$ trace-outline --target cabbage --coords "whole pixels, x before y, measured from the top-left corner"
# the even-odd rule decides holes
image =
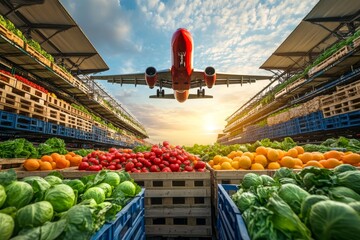
[[[32,204],[28,205],[18,210],[17,214],[16,215],[16,219],[19,227],[23,228],[28,227],[35,227],[43,225],[46,222],[51,220],[53,216],[53,209],[52,204],[46,201],[43,201]]]
[[[359,239],[360,233],[360,217],[354,209],[347,205],[343,203],[328,200],[316,203],[311,209],[309,217],[309,222],[313,233],[315,238],[320,239],[333,239],[340,240]]]
[[[134,195],[135,197],[136,191],[136,187],[132,182],[128,181],[123,181],[125,182],[120,183],[120,185],[118,185],[116,189],[120,190],[122,192],[127,196],[133,197]]]
[[[5,202],[6,200],[6,196],[7,198],[6,194],[5,189],[1,184],[0,187],[0,210],[1,208]]]
[[[256,187],[263,184],[262,179],[260,176],[254,173],[247,173],[244,177],[242,181],[242,187],[246,189],[248,189],[253,186],[254,187]]]
[[[349,164],[343,164],[336,166],[333,170],[333,172],[336,174],[338,174],[348,171],[358,170],[355,167]]]
[[[83,193],[85,189],[85,185],[84,184],[81,180],[77,179],[73,179],[71,180],[63,180],[63,183],[69,186],[74,190],[77,190],[79,194]]]
[[[10,239],[10,238],[13,233],[14,227],[15,225],[12,217],[6,214],[2,213],[0,213],[0,236],[2,240],[6,240]]]
[[[304,220],[302,221],[306,224],[308,223],[308,219],[312,206],[318,202],[322,201],[329,200],[329,198],[325,196],[321,195],[308,195],[304,200],[301,205],[301,210],[300,217]]]
[[[285,178],[281,178],[278,180],[280,184],[292,184],[297,185],[297,184],[296,180],[292,178],[284,177]]]
[[[120,176],[115,172],[107,172],[105,176],[105,179],[101,182],[106,183],[114,187],[115,187],[120,184]]]
[[[341,187],[342,186],[349,188],[353,190],[357,193],[360,194],[360,171],[356,171],[348,171],[338,174],[338,183]]]
[[[348,203],[356,201],[360,201],[360,195],[351,189],[346,187],[339,186],[337,187],[333,187],[329,189],[329,195],[330,199],[334,200],[339,202]]]
[[[293,184],[285,184],[280,187],[278,194],[291,208],[296,214],[299,214],[300,212],[301,207],[302,203],[306,197],[308,197],[310,194],[298,186]]]
[[[242,212],[243,212],[253,205],[257,204],[256,203],[257,198],[253,193],[249,192],[245,192],[243,193],[237,197],[236,201],[234,201],[237,206],[240,210]]]
[[[360,202],[352,202],[348,204],[350,205],[349,206],[353,208],[358,214],[359,216],[360,214]]]
[[[260,175],[260,176],[262,180],[263,185],[266,186],[273,186],[275,183],[274,179],[271,177],[267,175]]]
[[[15,181],[9,185],[5,188],[7,197],[6,200],[5,205],[8,206],[13,206],[17,208],[18,209],[28,204],[29,204],[33,197],[33,191],[32,186],[25,182]]]
[[[103,189],[99,187],[91,187],[83,194],[82,199],[83,200],[87,199],[91,199],[91,198],[95,200],[97,204],[104,202],[105,198],[105,193]]]
[[[36,182],[39,186],[41,189],[45,189],[45,190],[51,187],[50,183],[47,182],[44,178],[37,176],[29,176],[31,177],[26,177],[21,180],[33,186],[34,189],[34,182]]]
[[[62,182],[62,181],[59,177],[51,175],[44,177],[45,180],[53,186],[54,185],[61,184]]]
[[[108,197],[111,197],[112,193],[112,186],[106,183],[102,183],[96,186],[97,187],[102,188],[104,190],[105,194],[105,195],[108,199]]]
[[[45,201],[49,201],[52,205],[54,210],[57,212],[61,212],[66,211],[72,207],[75,203],[75,194],[72,188],[69,186],[65,184],[58,184],[48,189],[45,195]]]

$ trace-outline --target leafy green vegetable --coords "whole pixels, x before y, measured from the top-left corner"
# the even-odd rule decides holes
[[[6,200],[7,195],[6,194],[5,189],[1,184],[0,187],[0,210],[1,208],[5,202]]]
[[[45,198],[44,200],[48,201],[52,204],[53,208],[56,212],[61,212],[66,211],[72,207],[75,203],[75,194],[72,188],[69,186],[65,184],[60,184],[53,186],[49,189],[46,191]]]
[[[283,184],[279,189],[278,194],[291,208],[296,214],[300,214],[301,205],[305,198],[309,196],[310,194],[298,186],[293,184]]]
[[[275,185],[275,182],[273,178],[267,175],[260,175],[260,176],[262,180],[263,185],[266,186],[271,186]]]
[[[85,185],[84,184],[81,180],[77,179],[65,179],[67,180],[63,180],[63,183],[69,186],[74,190],[77,190],[79,194],[83,193],[85,189]]]
[[[88,199],[93,199],[99,204],[103,202],[104,202],[105,198],[105,192],[102,188],[98,187],[92,187],[85,191],[85,192],[82,197],[83,200]]]
[[[360,171],[347,171],[337,175],[338,179],[338,183],[340,186],[344,186],[353,190],[357,193],[360,194]]]
[[[75,150],[74,153],[83,157],[87,156],[88,154],[94,151],[94,149],[78,149],[80,150]]]
[[[325,196],[321,195],[308,195],[304,200],[301,205],[301,211],[300,216],[305,224],[308,225],[308,220],[310,212],[311,209],[314,204],[321,201],[329,200],[329,198]]]
[[[330,199],[340,202],[346,203],[350,203],[356,201],[360,201],[360,195],[356,193],[356,192],[349,188],[341,186],[336,186],[338,187],[334,187],[330,188],[328,192],[329,194]]]
[[[6,186],[17,180],[17,176],[15,170],[13,169],[11,169],[7,171],[0,171],[0,184],[4,186]]]
[[[44,177],[44,179],[52,186],[59,184],[63,183],[62,182],[62,179],[61,179],[58,177],[51,175]]]
[[[60,234],[62,233],[67,225],[67,222],[64,220],[58,220],[60,221],[52,222],[47,222],[43,225],[35,228],[26,228],[20,231],[17,236],[11,239],[12,240],[35,240],[33,239],[40,240],[52,240],[59,239]]]
[[[36,149],[31,142],[30,142],[23,138],[19,138],[19,139],[5,141],[0,143],[0,158],[36,158],[38,154]]]
[[[12,183],[5,188],[7,197],[6,199],[5,206],[13,206],[17,208],[18,209],[28,204],[29,204],[33,197],[33,191],[32,187],[28,183],[17,181]]]
[[[280,198],[277,194],[273,194],[273,196],[269,198],[268,207],[274,214],[272,217],[272,222],[274,223],[274,227],[281,231],[290,238],[299,239],[311,239],[311,234],[308,228],[302,223],[298,217],[292,210],[288,204]]]
[[[107,198],[111,197],[112,193],[112,186],[107,183],[103,182],[103,183],[98,184],[100,185],[95,186],[103,189],[105,193],[105,197]]]
[[[65,143],[63,139],[58,138],[54,137],[55,138],[50,138],[43,143],[39,144],[38,149],[39,156],[48,155],[49,155],[53,153],[66,154],[67,152]]]
[[[234,196],[233,199],[235,203],[240,210],[242,213],[250,207],[256,204],[257,198],[253,193],[249,192],[244,192],[244,193],[237,195]]]
[[[126,181],[122,182],[115,188],[123,192],[125,195],[126,196],[134,197],[136,194],[136,186],[130,181]]]
[[[0,213],[0,233],[1,239],[8,240],[12,236],[15,225],[12,217],[3,213]]]
[[[360,214],[360,202],[352,202],[348,204],[350,205],[349,206],[353,208],[358,214],[359,216]]]
[[[256,187],[263,184],[262,179],[260,176],[254,173],[247,173],[244,177],[241,184],[242,188],[247,189],[249,189],[251,187]]]
[[[46,180],[38,176],[30,176],[22,179],[22,181],[29,183],[32,187],[34,192],[34,198],[33,200],[34,202],[41,201],[44,199],[46,190],[50,188],[51,186]]]
[[[106,183],[112,186],[113,187],[115,187],[120,184],[120,176],[115,172],[114,172],[108,171],[110,172],[106,172],[106,174],[104,180],[101,182]]]
[[[37,227],[42,225],[46,222],[52,220],[53,216],[53,208],[51,204],[49,202],[45,201],[41,201],[33,204],[31,204],[19,209],[16,215],[16,220],[20,228],[31,227]]]
[[[353,166],[349,164],[343,164],[336,166],[333,171],[335,174],[339,174],[343,172],[356,170],[357,169]]]
[[[11,206],[11,207],[4,208],[0,210],[0,213],[2,213],[6,214],[10,216],[14,219],[15,219],[17,211],[16,207]]]
[[[95,231],[94,226],[93,212],[89,206],[81,205],[75,205],[74,207],[70,208],[62,218],[62,219],[66,220],[66,224],[65,229],[59,239],[74,239],[85,240],[89,239],[93,232]]]
[[[343,203],[328,200],[316,203],[311,209],[309,217],[309,222],[313,233],[317,239],[335,239],[339,240],[344,239],[358,239],[360,232],[360,217],[354,209],[347,205]]]

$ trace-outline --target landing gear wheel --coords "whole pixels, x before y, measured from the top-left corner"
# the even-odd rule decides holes
[[[202,96],[205,96],[205,89],[202,89],[202,94],[201,92]]]
[[[157,97],[161,96],[160,95],[160,91],[161,90],[157,89],[156,94]]]
[[[200,91],[201,90],[197,89],[197,94],[198,98],[200,95]]]
[[[163,90],[161,90],[161,96],[164,97],[165,93],[165,91]]]

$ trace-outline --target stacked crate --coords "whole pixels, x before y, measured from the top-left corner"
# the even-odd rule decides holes
[[[131,176],[139,185],[146,187],[145,200],[145,222],[146,236],[151,237],[212,237],[211,193],[210,172],[206,172],[175,172],[167,173],[161,172],[157,173],[153,172],[149,173],[132,173]]]

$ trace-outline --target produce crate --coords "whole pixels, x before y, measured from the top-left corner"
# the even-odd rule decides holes
[[[143,188],[142,191],[130,202],[116,215],[116,218],[113,222],[104,224],[102,228],[92,236],[91,240],[113,240],[117,239],[126,240],[139,240],[145,239],[144,210],[144,194],[145,190]]]
[[[20,168],[21,164],[22,165],[25,160],[24,158],[11,158],[7,159],[0,159],[0,170],[6,170],[12,168]]]
[[[72,82],[72,80],[73,80],[71,75],[70,74],[66,72],[60,67],[55,63],[51,63],[51,67],[53,71],[59,75],[61,77],[66,80],[70,82]]]
[[[3,83],[4,83],[12,87],[16,87],[15,86],[17,80],[13,77],[1,72],[0,73],[0,82]]]
[[[0,34],[4,36],[14,43],[21,47],[25,46],[24,45],[24,43],[23,39],[22,39],[9,30],[7,28],[0,24]]]
[[[145,200],[145,215],[146,237],[212,237],[211,194],[210,171],[205,172],[178,172],[167,173],[163,172],[155,173],[130,173],[131,177],[141,186],[146,187]]]
[[[245,223],[238,208],[235,204],[231,199],[228,192],[232,192],[231,194],[237,191],[237,185],[219,184],[218,187],[218,195],[219,201],[217,205],[219,214],[217,217],[217,221],[218,239],[223,240],[223,239],[228,240],[250,240]]]
[[[27,44],[25,44],[25,49],[27,52],[38,60],[45,65],[49,67],[51,67],[51,61],[44,56],[34,48],[31,46]]]

